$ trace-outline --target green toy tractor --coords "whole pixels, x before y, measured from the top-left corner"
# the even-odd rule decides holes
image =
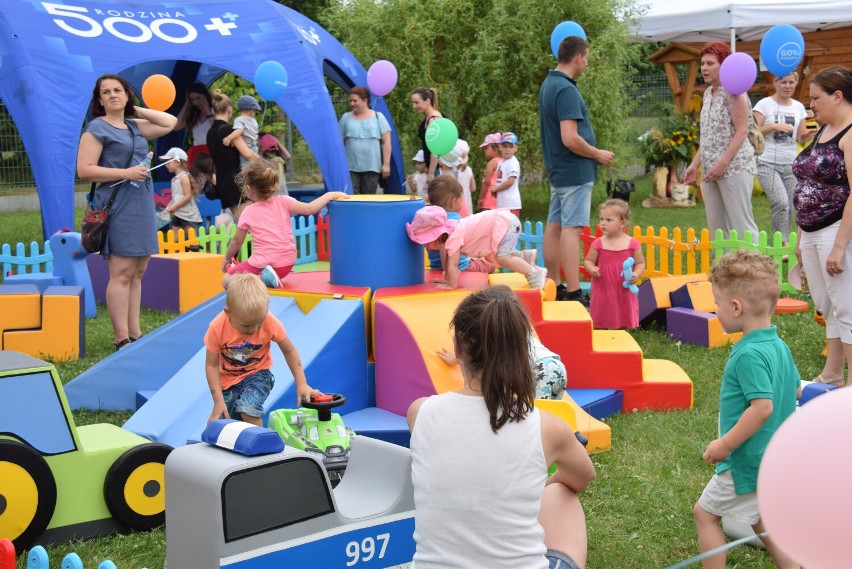
[[[302,399],[302,407],[295,409],[280,409],[270,412],[267,426],[278,433],[284,442],[292,448],[320,454],[333,487],[339,483],[348,464],[350,443],[355,434],[351,429],[346,427],[338,413],[332,413],[331,409],[343,405],[346,400],[342,394],[326,394],[312,397],[310,401]]]

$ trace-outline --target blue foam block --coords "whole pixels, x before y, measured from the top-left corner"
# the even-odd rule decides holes
[[[407,447],[410,445],[410,434],[406,417],[391,412],[377,407],[369,407],[341,416],[342,420],[347,427],[353,429],[357,434]]]
[[[0,285],[0,294],[9,295],[31,294],[36,293],[40,293],[38,287],[32,284],[5,284],[5,280],[4,283]]]
[[[71,409],[89,408],[113,411],[127,409],[136,409],[136,393],[142,391],[157,391],[180,370],[195,353],[203,347],[203,337],[211,321],[224,308],[224,292],[143,336],[139,340],[108,356],[75,378],[64,387]],[[204,379],[203,366],[200,370],[200,380]]]
[[[202,441],[211,445],[244,455],[249,456],[277,453],[283,451],[285,446],[279,435],[274,430],[231,419],[221,419],[210,422],[202,433]]]
[[[837,387],[832,385],[819,383],[812,383],[805,386],[802,390],[802,395],[798,402],[799,406],[803,405],[817,397],[832,390],[837,389]]]
[[[623,404],[623,393],[621,390],[599,389],[567,389],[566,391],[579,406],[593,417],[600,420],[620,412]]]
[[[36,286],[40,292],[44,292],[48,286],[59,285],[63,284],[61,277],[47,273],[30,273],[28,274],[21,274],[11,275],[4,277],[4,283],[11,284],[31,284]]]

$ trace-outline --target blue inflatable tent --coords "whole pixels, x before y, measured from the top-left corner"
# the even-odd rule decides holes
[[[156,72],[171,77],[177,89],[177,99],[169,112],[176,113],[183,103],[185,88],[196,80],[209,84],[227,70],[252,81],[260,63],[277,60],[288,70],[288,87],[277,101],[302,134],[319,165],[327,189],[342,190],[350,187],[347,164],[337,117],[326,86],[326,77],[347,90],[354,85],[366,85],[366,70],[346,48],[319,25],[295,11],[269,0],[117,0],[111,1],[73,0],[4,0],[0,5],[0,95],[17,127],[30,160],[40,199],[44,237],[74,224],[73,191],[78,143],[96,78],[105,73],[117,73],[128,79],[138,94],[145,79]],[[387,193],[403,193],[403,165],[396,131],[383,99],[375,98],[372,107],[386,115],[392,127],[392,173]],[[175,133],[158,141],[158,149],[182,143],[184,133]]]

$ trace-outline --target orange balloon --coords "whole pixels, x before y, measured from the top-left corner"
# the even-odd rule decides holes
[[[168,109],[174,103],[176,95],[176,90],[173,82],[167,76],[160,74],[156,74],[148,77],[143,84],[141,90],[142,98],[148,108],[155,110],[164,111]]]

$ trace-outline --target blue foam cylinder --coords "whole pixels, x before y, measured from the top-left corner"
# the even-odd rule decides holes
[[[332,285],[353,286],[367,286],[373,289],[424,284],[424,247],[409,240],[405,228],[406,223],[411,223],[416,211],[424,206],[423,199],[411,199],[407,196],[375,195],[355,195],[346,200],[335,200],[329,203],[330,222],[329,227],[330,281]]]

